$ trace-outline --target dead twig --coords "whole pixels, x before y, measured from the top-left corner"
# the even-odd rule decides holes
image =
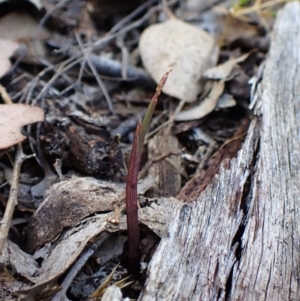
[[[5,244],[8,234],[15,206],[18,204],[17,198],[18,194],[19,181],[21,168],[22,163],[27,159],[35,157],[35,154],[30,155],[28,156],[23,153],[22,146],[20,142],[17,146],[17,152],[12,175],[10,192],[4,215],[0,223],[0,256],[2,253],[4,244]],[[13,103],[9,95],[4,87],[0,84],[0,93],[3,100],[6,104],[11,104]]]
[[[35,156],[35,154],[27,156],[23,153],[21,144],[20,142],[17,146],[17,150],[16,157],[13,170],[10,192],[9,197],[3,218],[0,223],[0,256],[2,253],[4,244],[5,244],[8,234],[13,214],[15,206],[18,204],[17,198],[18,194],[19,180],[21,168],[22,163],[27,159],[31,158]]]
[[[123,35],[119,35],[116,39],[116,46],[118,46],[121,51],[122,56],[121,63],[121,70],[122,78],[126,80],[127,78],[127,69],[129,57],[129,52],[124,42],[124,37]]]
[[[33,101],[33,104],[36,104],[39,99],[43,97],[49,88],[58,77],[62,75],[62,73],[70,69],[81,62],[82,59],[75,56],[74,56],[62,63],[60,66],[52,77],[43,88]],[[47,71],[54,69],[51,67],[46,68]]]
[[[117,24],[114,26],[108,34],[101,38],[96,42],[94,44],[92,50],[97,50],[101,49],[104,44],[110,41],[118,36],[126,33],[140,26],[147,20],[155,13],[162,10],[164,5],[160,4],[156,6],[151,8],[146,14],[139,19],[126,26],[125,27],[122,23],[122,26]],[[169,7],[177,2],[177,0],[173,0],[167,3]],[[126,20],[125,25],[127,22]]]
[[[112,101],[102,80],[99,75],[99,74],[90,58],[90,53],[91,49],[85,50],[83,47],[81,39],[78,33],[76,32],[75,31],[75,36],[82,52],[84,56],[84,58],[88,64],[93,74],[94,75],[99,86],[102,91],[107,103],[109,110],[111,114],[115,114],[115,111],[113,106]]]
[[[81,255],[77,262],[72,266],[71,270],[70,270],[61,284],[62,289],[58,292],[55,295],[51,300],[52,301],[63,301],[68,300],[66,296],[66,293],[69,287],[78,273],[82,268],[87,261],[95,252],[101,245],[110,235],[108,233],[104,232],[104,233],[100,234],[100,236],[95,243],[93,243],[87,251]]]
[[[169,158],[169,157],[173,156],[177,156],[181,155],[182,151],[181,149],[181,151],[176,153],[172,152],[169,152],[158,157],[153,159],[148,160],[143,168],[139,173],[139,179],[141,179],[145,178],[151,166],[154,164]]]
[[[152,4],[156,2],[156,0],[151,0],[146,2],[141,5],[128,15],[121,20],[115,25],[113,26],[109,32],[111,34],[117,32],[122,28],[130,21],[134,18],[144,10],[151,6]]]

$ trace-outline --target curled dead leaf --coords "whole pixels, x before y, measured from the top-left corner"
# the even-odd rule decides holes
[[[216,66],[209,69],[204,72],[203,77],[208,78],[206,79],[225,80],[229,78],[230,76],[234,67],[239,63],[240,63],[247,59],[250,54],[251,53],[248,53],[243,55],[238,58],[234,58],[230,59],[224,63]]]
[[[176,115],[175,118],[176,121],[185,121],[199,119],[205,116],[211,112],[213,111],[217,104],[219,98],[223,92],[224,90],[224,85],[225,87],[224,81],[214,81],[211,89],[209,93],[201,103],[197,106],[185,111],[183,111]]]

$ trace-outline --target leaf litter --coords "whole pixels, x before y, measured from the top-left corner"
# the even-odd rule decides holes
[[[197,96],[202,90],[201,76],[209,68],[215,65],[218,57],[219,48],[214,39],[206,32],[180,20],[173,18],[162,23],[149,26],[142,34],[139,43],[139,47],[141,58],[146,69],[157,83],[165,72],[171,68],[174,69],[163,89],[163,92],[169,95],[188,102],[192,102],[196,100]]]
[[[20,131],[21,127],[30,124],[38,122],[42,122],[44,119],[44,111],[40,108],[27,105],[19,104],[8,104],[4,105],[0,105],[0,117],[1,115],[0,124],[0,134],[1,136],[0,149],[5,149],[25,140],[26,136],[22,135]]]
[[[14,24],[10,34],[5,30],[7,45],[1,82],[14,103],[14,109],[0,114],[0,122],[4,130],[2,136],[11,139],[0,156],[0,214],[3,218],[9,206],[9,199],[16,203],[8,237],[1,252],[0,295],[3,300],[85,300],[104,282],[103,300],[122,300],[120,288],[128,282],[130,286],[121,290],[129,298],[138,298],[147,277],[145,270],[161,237],[168,235],[168,224],[172,217],[172,205],[179,201],[195,201],[214,175],[218,173],[222,160],[235,156],[241,144],[250,119],[250,113],[247,107],[250,100],[250,89],[248,82],[264,60],[268,45],[269,31],[260,14],[259,18],[232,11],[207,6],[205,13],[197,3],[192,15],[188,10],[192,5],[176,7],[176,0],[168,2],[170,14],[166,14],[166,3],[132,1],[131,5],[112,5],[106,2],[84,1],[23,1],[17,12],[0,2],[1,15],[0,24]],[[155,90],[155,85],[169,68],[173,68],[154,113],[141,160],[139,187],[140,256],[142,269],[138,277],[126,279],[129,270],[126,262],[127,238],[126,213],[124,194],[130,152],[134,130]],[[9,132],[14,131],[21,137],[20,127],[29,124],[21,130],[28,138],[22,142],[23,155],[19,143]],[[18,195],[13,194],[19,180],[26,193],[20,189]],[[29,158],[20,167],[19,155]],[[38,118],[32,119],[34,110],[40,111]],[[231,106],[221,104],[224,99],[230,100]],[[43,123],[32,124],[43,120],[43,111],[46,117]],[[133,93],[137,88],[140,92],[133,98]],[[24,220],[20,224],[16,219],[20,217]],[[119,287],[109,285],[117,282]],[[13,168],[11,162],[14,157],[15,163]]]
[[[11,63],[9,59],[18,48],[19,46],[17,43],[11,40],[3,39],[1,37],[0,42],[0,59],[1,63],[0,72],[0,77],[4,76],[10,69],[11,67]]]

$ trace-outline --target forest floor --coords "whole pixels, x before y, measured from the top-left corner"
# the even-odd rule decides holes
[[[227,1],[176,1],[136,0],[10,1],[0,1],[0,89],[0,131],[3,142],[0,146],[0,202],[1,234],[4,245],[0,247],[0,300],[100,300],[108,285],[115,284],[122,288],[123,296],[137,299],[147,278],[147,266],[168,226],[169,216],[173,201],[194,202],[218,171],[223,160],[236,157],[253,116],[249,106],[255,85],[250,85],[259,80],[264,61],[268,52],[271,30],[281,1],[242,1],[234,3]],[[136,275],[129,274],[125,198],[126,179],[135,129],[144,116],[147,107],[161,77],[172,70],[159,98],[143,147],[138,187],[140,210],[140,272]],[[32,106],[42,108],[38,113]]]

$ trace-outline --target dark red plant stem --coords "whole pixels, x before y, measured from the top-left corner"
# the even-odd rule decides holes
[[[129,273],[135,275],[139,272],[139,231],[138,216],[137,193],[137,185],[141,154],[139,150],[139,139],[141,126],[142,125],[138,124],[135,132],[131,155],[127,179],[126,184],[126,206],[127,220],[128,242],[128,247]]]

